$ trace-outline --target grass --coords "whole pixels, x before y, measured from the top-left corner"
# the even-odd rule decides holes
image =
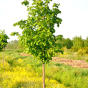
[[[88,62],[88,55],[87,54],[81,55],[76,52],[74,52],[70,50],[65,50],[63,54],[57,53],[56,57],[57,56],[61,58],[63,58],[75,60],[84,60]]]
[[[7,51],[3,52],[0,52],[0,75],[1,73],[0,78],[0,87],[3,88],[42,88],[42,65],[40,61],[36,60],[36,57],[35,59],[31,56],[22,56],[20,55],[21,51],[11,50],[13,51],[5,50]],[[68,66],[54,62],[50,62],[49,64],[46,64],[46,70],[45,68],[46,74],[46,88],[88,88],[88,69],[77,68],[73,68],[70,66]],[[4,68],[2,62],[2,57],[3,53],[4,53],[4,60],[5,58],[4,64]]]
[[[3,88],[42,88],[42,71],[39,70],[37,70],[41,68],[41,63],[35,59],[34,60],[32,56],[21,56],[20,53],[22,52],[14,51],[6,51],[4,52],[0,52],[0,61],[1,59],[0,66],[0,87]],[[46,88],[65,88],[63,84],[61,84],[57,81],[53,79],[48,79],[50,78],[46,77]],[[2,62],[3,61],[2,58],[2,55],[4,55],[4,66]],[[41,73],[39,73],[40,71]],[[39,75],[41,74],[41,76]]]

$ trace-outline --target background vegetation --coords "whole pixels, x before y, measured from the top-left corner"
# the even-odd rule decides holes
[[[25,55],[26,51],[19,43],[19,41],[15,40],[8,43],[6,49],[5,47],[5,51],[1,51],[0,54],[0,87],[9,88],[41,88],[42,86],[42,67],[41,69],[42,63],[35,58],[30,54]],[[88,69],[80,68],[73,68],[73,67],[62,64],[55,62],[51,62],[51,60],[49,64],[46,64],[46,88],[87,88],[88,86]],[[56,36],[57,44],[56,48],[59,48],[63,50],[65,52],[62,54],[56,53],[56,56],[60,58],[75,59],[88,61],[87,44],[88,38],[85,39],[85,40],[80,37],[76,37],[71,40],[72,39],[65,38],[64,39],[62,35],[58,35],[60,36]],[[81,45],[77,47],[78,43],[79,44],[79,40]],[[3,54],[4,56],[4,65],[3,62]],[[69,45],[70,48],[66,47]],[[71,42],[71,46],[70,44]]]
[[[6,34],[4,30],[0,30],[0,51],[4,48],[6,47],[7,43],[7,39],[9,39],[9,38]]]
[[[39,61],[35,59],[37,58],[33,58],[33,56],[29,54],[25,55],[21,50],[17,50],[13,49],[15,50],[7,50],[0,52],[0,75],[1,73],[0,78],[0,87],[9,88],[42,88],[42,67],[41,69],[42,63]],[[78,68],[74,68],[70,66],[65,65],[57,63],[58,62],[51,62],[48,64],[46,64],[46,88],[86,88],[88,87],[87,83],[88,85],[88,69]],[[3,64],[2,56],[4,52],[4,67]]]
[[[80,55],[88,54],[88,38],[84,39],[83,40],[81,36],[79,36],[81,37],[77,36],[72,39],[66,38],[63,37],[63,35],[59,35],[57,36],[56,37],[57,42],[56,40],[56,42],[58,46],[56,47],[61,48],[63,49],[61,50],[66,50],[70,51],[75,52]]]

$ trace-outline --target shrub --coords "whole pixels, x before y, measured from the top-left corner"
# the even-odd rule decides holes
[[[78,50],[78,55],[83,55],[88,54],[88,47],[84,47],[86,48],[82,48]]]
[[[84,43],[82,38],[80,37],[74,37],[73,40],[73,48],[72,46],[73,51],[77,51],[82,48],[84,47]]]
[[[7,39],[9,39],[9,38],[5,33],[5,31],[0,31],[0,51],[4,48],[6,47],[7,43]]]

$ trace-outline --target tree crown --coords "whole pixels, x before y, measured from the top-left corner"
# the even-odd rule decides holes
[[[9,38],[5,33],[5,31],[1,31],[0,29],[0,51],[4,48],[6,47],[7,43],[7,39],[9,39]]]
[[[50,59],[51,61],[52,57],[57,50],[55,50],[55,37],[54,35],[55,31],[54,26],[56,23],[59,28],[59,24],[60,26],[62,20],[57,16],[57,15],[61,13],[62,12],[58,9],[59,5],[60,4],[55,3],[54,2],[53,7],[51,10],[49,7],[49,3],[53,0],[32,0],[32,4],[30,6],[30,1],[25,0],[21,3],[27,7],[28,15],[27,19],[25,20],[21,20],[18,22],[14,24],[14,26],[19,25],[19,27],[23,30],[22,32],[22,36],[20,36],[20,40],[22,41],[22,45],[23,43],[25,47],[29,48],[29,52],[33,55],[37,57],[44,63],[49,62]]]

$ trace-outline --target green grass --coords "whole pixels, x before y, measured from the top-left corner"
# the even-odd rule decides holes
[[[41,67],[42,69],[42,64],[31,56],[21,56],[20,53],[22,53],[15,50],[14,52],[14,50],[12,51],[13,50],[9,51],[7,50],[3,52],[0,52],[0,62],[1,60],[0,65],[0,87],[3,88],[42,88],[42,72]],[[63,84],[61,84],[57,81],[53,79],[48,79],[50,78],[46,77],[46,88],[65,88]],[[4,57],[4,63],[3,65],[3,60],[2,60]],[[41,73],[41,77],[40,75]]]
[[[58,53],[55,55],[61,58],[69,59],[76,60],[84,60],[88,62],[88,55],[87,54],[81,55],[76,52],[74,52],[70,50],[65,50],[63,54]]]
[[[4,69],[3,66],[2,62],[0,62],[0,75],[1,73],[0,78],[0,87],[3,88],[3,87],[6,88],[42,88],[42,65],[40,61],[36,60],[37,59],[32,57],[34,56],[22,56],[20,55],[21,51],[12,50],[12,51],[7,50],[4,52],[0,52],[0,61],[2,61],[2,55],[4,55],[5,62],[4,63]],[[48,63],[50,64],[46,64],[46,70],[45,68],[46,74],[46,88],[88,88],[88,69],[76,68],[74,68],[70,66],[68,66],[61,64],[53,62]]]

